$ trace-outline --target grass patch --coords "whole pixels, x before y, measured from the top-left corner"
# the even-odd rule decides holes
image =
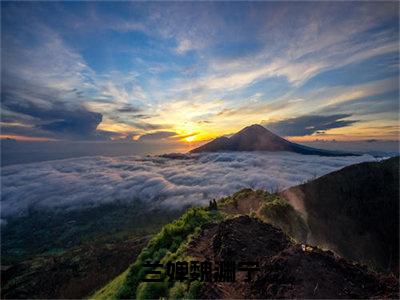
[[[308,228],[305,222],[298,211],[295,210],[288,202],[276,195],[268,194],[265,198],[264,202],[256,213],[259,218],[264,221],[282,229],[287,235],[293,238],[299,242],[304,242],[307,240]]]
[[[1,237],[2,242],[1,249],[2,264],[12,264],[44,254],[48,255],[57,254],[77,246],[121,242],[131,238],[140,237],[157,233],[163,225],[167,224],[181,215],[183,211],[179,210],[154,209],[150,210],[147,203],[136,200],[131,203],[119,202],[111,203],[96,207],[71,211],[53,210],[36,210],[31,208],[27,214],[9,219],[7,225],[7,230],[1,230]]]
[[[92,295],[87,298],[89,299],[103,300],[110,299],[115,299],[119,289],[120,289],[127,277],[129,269],[128,269],[115,278],[105,286],[99,290],[97,291]]]
[[[135,262],[130,268],[126,280],[122,286],[118,293],[117,298],[153,298],[167,297],[172,287],[172,293],[178,295],[182,287],[176,286],[175,288],[170,282],[146,283],[142,282],[145,275],[145,271],[142,266],[145,262],[149,260],[153,262],[158,261],[162,262],[171,261],[178,259],[183,260],[186,249],[190,236],[198,232],[201,225],[208,223],[222,220],[222,215],[217,211],[209,211],[204,208],[197,207],[188,209],[178,220],[164,226],[161,230],[148,244],[142,251]]]
[[[261,190],[253,190],[249,188],[245,188],[237,192],[230,196],[226,197],[224,197],[218,200],[218,205],[224,206],[225,205],[232,205],[237,208],[238,202],[239,201],[247,198],[251,196],[263,197],[270,194],[268,192]]]

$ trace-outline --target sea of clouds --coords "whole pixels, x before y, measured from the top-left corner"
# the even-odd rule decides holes
[[[187,159],[176,159],[156,156],[88,157],[9,166],[3,168],[1,176],[1,216],[3,224],[8,217],[25,213],[31,206],[37,209],[44,208],[77,209],[91,207],[115,201],[134,201],[140,199],[150,204],[163,203],[170,207],[191,204],[204,204],[210,199],[228,195],[240,189],[249,187],[255,189],[280,190],[355,163],[374,160],[373,156],[327,157],[294,154],[282,152],[277,153],[238,152],[234,153],[216,153],[192,155]]]

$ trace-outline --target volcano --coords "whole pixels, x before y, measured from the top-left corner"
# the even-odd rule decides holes
[[[284,151],[297,153],[307,155],[334,156],[353,156],[358,154],[318,149],[301,145],[296,143],[291,142],[277,135],[260,125],[256,124],[246,127],[230,137],[221,137],[217,138],[212,141],[190,151],[190,153],[212,152],[231,151]]]

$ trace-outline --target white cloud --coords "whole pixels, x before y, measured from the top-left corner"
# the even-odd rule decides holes
[[[352,86],[346,89],[339,90],[339,93],[332,97],[324,100],[325,104],[328,105],[341,103],[352,100],[370,96],[378,95],[383,93],[397,90],[399,88],[399,84],[397,78],[390,78],[386,79],[365,83],[367,84],[356,85],[358,86]]]
[[[192,49],[192,44],[189,39],[184,39],[180,41],[179,41],[178,45],[176,49],[176,52],[180,54],[183,54]]]
[[[111,71],[104,74],[97,74],[86,62],[80,53],[75,49],[67,44],[57,32],[47,26],[35,23],[28,31],[36,42],[32,47],[22,47],[15,37],[6,36],[5,51],[1,54],[4,61],[2,66],[4,90],[13,95],[9,98],[14,102],[19,102],[22,107],[30,104],[46,111],[62,104],[72,109],[82,106],[91,111],[99,112],[104,116],[103,123],[109,120],[109,116],[114,116],[116,110],[126,105],[144,106],[147,95],[137,80],[138,74],[133,71],[124,73],[117,71]],[[126,27],[135,27],[127,23],[121,24]],[[27,113],[24,118],[30,118]]]
[[[5,220],[9,217],[25,212],[30,206],[37,208],[49,208],[76,209],[94,206],[119,200],[126,201],[143,200],[151,204],[157,204],[159,200],[168,205],[201,204],[205,203],[211,198],[225,196],[245,187],[267,189],[284,188],[298,184],[316,175],[322,175],[354,163],[373,160],[372,156],[346,157],[332,157],[306,156],[288,153],[247,153],[219,153],[195,155],[193,159],[179,160],[157,157],[126,156],[122,157],[87,157],[4,167],[2,173],[1,218]]]
[[[283,76],[295,87],[303,84],[313,77],[328,70],[336,69],[384,54],[398,52],[398,40],[394,31],[390,29],[385,30],[380,29],[375,33],[367,32],[373,29],[377,29],[386,20],[395,14],[387,7],[370,7],[366,5],[346,9],[346,4],[328,6],[322,4],[311,8],[304,8],[297,12],[295,5],[289,7],[286,13],[282,10],[273,10],[274,16],[270,16],[268,10],[261,6],[250,21],[259,25],[259,32],[255,31],[248,33],[253,40],[259,41],[263,45],[260,50],[255,53],[232,58],[226,57],[212,57],[208,59],[208,69],[206,74],[198,78],[181,82],[176,90],[195,91],[199,89],[201,93],[217,91],[232,91],[246,88],[255,82],[268,78]],[[352,17],[339,16],[345,12],[349,13]],[[302,18],[297,18],[297,13],[306,13]],[[289,26],[287,21],[288,17],[293,20]],[[370,13],[374,8],[374,14]],[[220,30],[225,27],[221,26]]]
[[[64,93],[78,87],[92,87],[89,78],[93,76],[93,72],[81,56],[73,49],[67,46],[57,33],[50,29],[44,26],[37,26],[35,29],[41,32],[40,36],[36,35],[37,45],[29,47],[23,47],[10,37],[5,44],[5,50],[3,54],[4,63],[2,67],[5,72],[6,78],[17,78],[39,87],[43,89],[47,88]]]

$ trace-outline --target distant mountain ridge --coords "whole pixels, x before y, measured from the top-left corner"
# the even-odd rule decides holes
[[[217,138],[212,141],[190,151],[190,153],[212,152],[229,151],[285,151],[308,155],[335,156],[350,156],[352,155],[357,156],[358,154],[318,149],[305,146],[288,141],[273,133],[260,125],[254,124],[243,129],[229,138],[227,137],[221,137]]]

